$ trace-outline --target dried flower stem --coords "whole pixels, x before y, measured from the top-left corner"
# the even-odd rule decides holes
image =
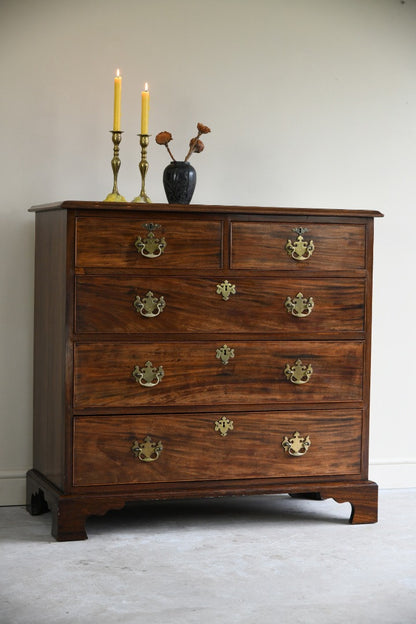
[[[166,142],[165,146],[173,162],[176,162],[176,160],[173,155],[167,143]]]
[[[185,158],[185,162],[187,162],[194,151],[196,145],[199,138],[202,134],[202,132],[200,131],[198,131],[198,135],[193,139],[191,140],[190,144],[190,148]]]

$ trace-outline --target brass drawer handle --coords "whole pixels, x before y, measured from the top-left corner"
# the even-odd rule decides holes
[[[159,384],[162,379],[164,375],[164,370],[162,366],[157,367],[159,368],[154,367],[151,361],[147,361],[144,367],[140,368],[137,364],[134,368],[132,374],[136,382],[145,387],[153,387]]]
[[[214,422],[215,427],[215,431],[221,433],[219,434],[223,437],[227,436],[228,432],[233,430],[234,428],[233,421],[223,416],[222,418]]]
[[[230,359],[235,357],[235,353],[234,349],[230,348],[225,344],[224,345],[216,350],[216,358],[221,360],[224,365],[227,365],[229,360]]]
[[[291,239],[288,239],[285,248],[287,252],[290,257],[297,261],[303,261],[308,260],[311,256],[315,249],[314,245],[313,240],[308,241],[304,241],[303,234],[309,230],[306,228],[299,227],[297,228],[293,228],[293,231],[298,234],[297,238],[293,243]]]
[[[286,435],[283,440],[282,445],[285,451],[290,455],[295,457],[299,457],[306,454],[311,444],[309,436],[301,437],[299,432],[297,430],[290,439]]]
[[[231,294],[236,294],[236,285],[232,284],[226,280],[225,281],[219,284],[217,284],[216,292],[217,294],[222,295],[223,300],[227,301],[229,298]]]
[[[307,366],[303,364],[301,359],[297,359],[293,366],[289,366],[287,363],[284,370],[285,377],[291,382],[298,385],[307,383],[310,379],[314,370],[310,364]]]
[[[312,311],[314,307],[314,301],[312,297],[307,298],[303,296],[302,292],[298,292],[296,296],[293,299],[289,296],[286,298],[285,305],[287,312],[292,315],[299,318],[303,318],[309,315]]]
[[[143,441],[139,443],[137,440],[133,442],[131,449],[134,456],[141,461],[148,462],[156,461],[159,458],[163,448],[162,442],[160,440],[157,442],[153,442],[150,436],[146,436]]]
[[[144,317],[148,318],[152,318],[156,317],[165,309],[166,303],[164,297],[160,295],[160,298],[155,297],[152,291],[148,291],[146,295],[142,299],[138,294],[133,303],[134,309]]]
[[[154,231],[162,227],[158,224],[148,223],[150,224],[142,224],[147,229],[148,233],[147,237],[143,238],[139,235],[135,242],[135,246],[138,252],[143,256],[147,258],[156,258],[163,254],[167,245],[165,238],[155,236]]]

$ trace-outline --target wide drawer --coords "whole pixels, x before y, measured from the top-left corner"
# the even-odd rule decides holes
[[[270,332],[285,331],[310,337],[313,332],[343,332],[364,330],[364,319],[365,283],[363,279],[317,279],[298,276],[288,279],[237,277],[228,281],[234,288],[234,293],[220,290],[225,278],[185,278],[139,277],[134,276],[124,277],[112,276],[77,276],[76,281],[76,301],[75,330],[80,333],[176,333],[189,332],[196,333],[219,332]]]
[[[78,486],[142,483],[275,477],[280,478],[344,475],[359,475],[361,468],[361,431],[362,415],[360,410],[314,410],[310,412],[239,413],[233,416],[227,413],[153,416],[136,416],[78,417],[74,419],[74,454],[73,485]]]
[[[255,222],[234,221],[231,226],[232,240],[231,269],[281,270],[300,270],[305,271],[322,270],[327,271],[361,269],[365,268],[365,225],[355,224],[340,224],[281,222],[273,222],[267,221]]]
[[[207,269],[222,268],[222,221],[215,220],[170,219],[166,217],[151,221],[151,216],[141,217],[108,217],[104,219],[97,217],[78,217],[76,221],[76,257],[75,262],[77,267],[111,267],[136,269],[193,268],[202,268]]]
[[[245,404],[269,405],[278,402],[300,403],[305,402],[360,401],[363,397],[363,342],[359,341],[249,341],[236,341],[231,338],[227,343],[211,341],[148,343],[79,343],[74,346],[74,409],[116,407],[120,408],[146,406],[150,407],[192,405],[209,406],[213,405],[238,406]]]

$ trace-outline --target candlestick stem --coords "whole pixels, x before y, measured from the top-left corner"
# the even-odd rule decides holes
[[[146,193],[145,188],[145,179],[149,166],[147,159],[147,149],[149,142],[150,134],[139,134],[140,139],[141,153],[141,159],[139,163],[139,168],[141,176],[141,190],[139,195],[132,200],[133,203],[151,203],[150,199]]]
[[[111,133],[112,133],[113,151],[113,157],[111,161],[111,165],[113,173],[113,187],[112,192],[108,194],[104,201],[113,202],[124,202],[127,200],[119,193],[117,183],[118,173],[121,165],[121,161],[119,157],[120,145],[121,140],[123,131],[117,130],[112,130]]]

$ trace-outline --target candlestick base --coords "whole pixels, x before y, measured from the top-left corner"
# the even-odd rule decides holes
[[[104,201],[109,202],[126,202],[126,199],[120,194],[118,190],[117,183],[118,173],[121,165],[121,161],[119,157],[119,147],[122,137],[123,131],[112,130],[111,133],[112,133],[113,151],[113,157],[111,161],[111,165],[113,173],[113,187],[112,192],[108,194]]]
[[[108,202],[125,202],[127,201],[123,196],[118,193],[112,193],[114,192],[110,193],[109,193],[103,201]]]
[[[141,189],[139,195],[132,200],[132,203],[152,203],[145,190],[145,179],[149,166],[147,159],[147,149],[149,142],[150,134],[137,134],[140,138],[141,154],[141,159],[139,163],[139,168],[141,176]]]
[[[139,195],[132,200],[132,203],[152,203],[151,199],[149,197],[146,193],[142,194],[140,192],[140,195]]]

